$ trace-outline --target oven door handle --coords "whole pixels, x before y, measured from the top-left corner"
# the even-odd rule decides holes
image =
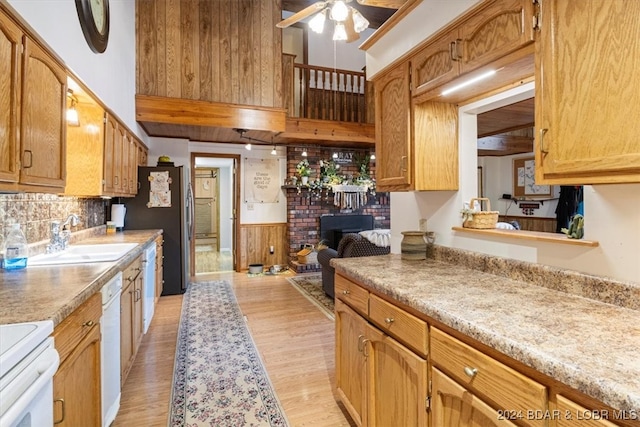
[[[58,352],[53,348],[47,348],[15,378],[0,391],[0,405],[4,413],[0,419],[0,425],[11,425],[18,420],[24,410],[30,406],[34,398],[46,387],[50,384],[54,375],[58,368],[60,360]],[[51,400],[51,395],[46,398]],[[6,404],[9,408],[4,408]]]

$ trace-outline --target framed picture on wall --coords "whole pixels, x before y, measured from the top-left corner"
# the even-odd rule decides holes
[[[535,182],[535,158],[533,157],[513,159],[513,191],[514,197],[519,198],[521,197],[528,198],[552,197],[553,186],[547,185],[537,185]]]

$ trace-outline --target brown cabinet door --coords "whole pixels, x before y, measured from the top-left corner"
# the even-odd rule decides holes
[[[120,355],[121,359],[121,382],[123,385],[125,381],[132,363],[134,346],[133,341],[133,314],[135,286],[131,283],[127,285],[128,282],[124,281],[125,288],[123,290],[121,296],[121,319],[120,323],[121,343]]]
[[[65,182],[66,94],[66,74],[64,68],[50,57],[43,49],[25,36],[24,40],[21,118],[21,164],[20,179],[21,183],[55,188],[63,190]]]
[[[101,405],[101,374],[100,345],[101,337],[99,324],[94,324],[89,332],[80,342],[60,366],[53,379],[54,417],[57,426],[67,426],[71,427],[84,426],[100,426],[102,422]]]
[[[359,426],[366,425],[364,419],[366,408],[365,358],[363,353],[367,324],[366,320],[341,301],[336,298],[335,305],[336,343],[336,384],[338,395],[354,421]]]
[[[524,46],[533,42],[534,38],[533,21],[533,2],[529,0],[502,0],[493,2],[487,7],[480,10],[475,14],[460,27],[461,61],[461,73],[466,73],[507,55]]]
[[[377,188],[381,191],[386,191],[405,188],[413,182],[410,167],[413,161],[411,148],[410,109],[409,63],[403,63],[387,73],[374,83],[375,92],[376,136],[376,170]]]
[[[449,32],[424,48],[415,56],[411,59],[412,75],[412,83],[414,88],[412,95],[417,96],[457,77],[460,72],[461,48],[462,50],[461,41],[458,37],[458,30],[456,29]]]
[[[128,183],[129,185],[127,191],[128,195],[135,195],[137,192],[137,182],[138,160],[138,145],[133,135],[128,132],[128,146],[129,150],[128,171]]]
[[[19,156],[18,121],[20,92],[21,64],[20,58],[23,33],[9,18],[4,15],[0,14],[0,147],[0,182],[17,183],[19,179]]]
[[[368,325],[365,352],[367,360],[368,381],[367,390],[368,401],[367,408],[367,425],[371,427],[404,426],[428,427],[427,389],[428,377],[427,361],[405,347],[373,326]]]
[[[124,169],[125,165],[123,160],[124,154],[125,140],[126,130],[118,124],[117,124],[115,132],[114,143],[114,180],[115,192],[119,194],[123,193],[127,187],[127,173]]]
[[[536,42],[536,70],[535,119],[537,131],[535,147],[537,184],[582,184],[640,182],[640,110],[637,105],[640,86],[638,75],[640,68],[640,28],[636,20],[640,13],[640,2],[621,0],[586,0],[578,2],[567,0],[556,0],[541,3],[541,30]]]
[[[104,179],[103,188],[105,195],[111,195],[115,193],[115,184],[114,180],[115,174],[115,160],[116,150],[115,152],[117,130],[118,126],[117,122],[113,116],[106,114],[105,123],[105,132],[104,149],[103,172]]]
[[[474,427],[478,426],[491,427],[516,427],[508,418],[520,419],[525,416],[520,417],[518,412],[508,410],[499,412],[490,407],[471,393],[437,369],[432,367],[432,425],[440,427]]]
[[[144,322],[143,314],[144,282],[144,276],[143,271],[140,271],[135,283],[133,318],[133,333],[134,353],[136,353],[142,340],[144,332],[143,322]],[[138,264],[137,268],[141,268],[141,264]]]

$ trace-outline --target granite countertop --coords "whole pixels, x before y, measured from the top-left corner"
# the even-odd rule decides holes
[[[93,236],[73,243],[82,244],[111,243],[138,243],[138,245],[117,261],[109,262],[74,264],[55,266],[28,266],[24,270],[9,271],[0,269],[0,324],[27,322],[45,320],[52,320],[57,325],[94,294],[114,275],[141,254],[146,246],[162,233],[162,230],[137,230],[119,232],[113,235],[104,235]]]
[[[468,268],[462,263],[455,264],[433,259],[422,261],[402,261],[400,254],[370,257],[350,258],[335,258],[330,261],[337,272],[360,282],[375,292],[386,295],[532,368],[609,405],[616,409],[640,411],[640,311],[603,302],[494,274]]]

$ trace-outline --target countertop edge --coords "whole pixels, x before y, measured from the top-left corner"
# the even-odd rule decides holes
[[[365,273],[342,263],[350,258],[336,259],[330,261],[336,272],[359,282],[371,291],[391,298],[442,324],[447,326],[460,333],[503,354],[508,357],[531,368],[555,381],[560,382],[586,395],[596,399],[616,409],[627,410],[640,410],[640,391],[632,390],[615,381],[604,378],[593,378],[580,370],[580,366],[576,366],[564,360],[559,360],[546,353],[521,344],[506,337],[484,329],[472,321],[438,309],[435,305],[423,301],[420,307],[409,296],[395,289],[385,288],[384,284],[376,282],[376,278],[371,276],[370,272]],[[597,304],[606,304],[599,301],[593,300]],[[442,261],[434,261],[443,264],[449,264]],[[629,308],[620,307],[621,311]],[[546,291],[551,289],[540,287]]]

